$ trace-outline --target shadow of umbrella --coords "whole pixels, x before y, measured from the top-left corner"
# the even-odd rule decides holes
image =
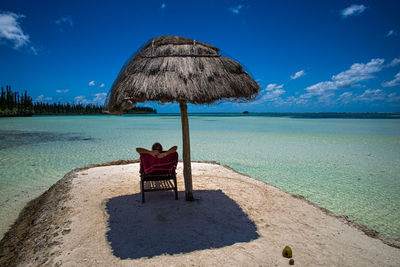
[[[108,224],[109,230],[106,235],[107,239],[111,246],[114,256],[123,259],[135,259],[145,257],[152,257],[164,254],[172,254],[186,253],[198,250],[226,247],[239,242],[249,242],[259,237],[256,226],[236,203],[220,190],[206,190],[202,191],[196,191],[196,195],[201,197],[201,201],[189,202],[182,200],[182,195],[178,201],[155,195],[152,200],[144,205],[140,203],[140,194],[120,196],[108,200],[106,204],[106,210],[109,216]],[[195,204],[197,209],[192,209]]]

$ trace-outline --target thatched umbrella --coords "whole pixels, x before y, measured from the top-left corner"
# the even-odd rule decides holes
[[[113,85],[107,97],[106,104],[108,111],[113,114],[120,114],[125,110],[130,108],[137,103],[149,101],[164,102],[176,102],[180,104],[182,127],[184,175],[186,200],[193,200],[190,152],[190,145],[187,109],[187,103],[200,104],[209,104],[224,100],[249,100],[258,92],[259,86],[242,68],[240,64],[219,54],[219,49],[209,44],[177,36],[163,36],[152,39],[133,56],[123,67]]]

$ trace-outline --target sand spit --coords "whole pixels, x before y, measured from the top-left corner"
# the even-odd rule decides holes
[[[300,196],[295,196],[282,191],[277,188],[239,173],[227,167],[212,163],[193,163],[193,184],[197,201],[189,202],[184,201],[182,166],[180,162],[177,170],[178,178],[179,200],[175,200],[171,192],[155,192],[146,194],[146,204],[141,203],[137,160],[85,166],[70,172],[38,198],[28,203],[15,223],[0,242],[0,266],[38,265],[61,266],[204,266],[287,266],[289,261],[280,254],[286,245],[292,246],[296,266],[400,266],[399,240],[393,240],[369,228],[349,220],[346,216],[336,215],[305,200]]]

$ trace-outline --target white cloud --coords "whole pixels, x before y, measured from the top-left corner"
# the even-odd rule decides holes
[[[251,102],[251,104],[260,104],[269,101],[276,101],[281,100],[280,96],[286,92],[283,88],[284,84],[279,85],[275,84],[269,84],[266,88],[259,93],[259,95],[255,101]]]
[[[43,93],[42,95],[40,95],[34,100],[37,102],[43,102],[44,98],[44,97]]]
[[[317,97],[317,101],[326,105],[330,105],[334,104],[334,102],[333,98],[335,95],[336,94],[332,91],[328,91],[323,94],[318,96]]]
[[[295,73],[295,74],[290,76],[291,79],[296,79],[300,77],[305,75],[306,74],[304,70],[301,70]]]
[[[74,99],[74,102],[77,104],[88,104],[88,101],[85,96],[81,95],[80,96],[76,96]]]
[[[166,4],[164,3],[162,3],[160,7],[162,9],[166,8]]]
[[[384,59],[373,59],[366,64],[361,63],[357,63],[353,64],[349,70],[345,71],[333,76],[331,79],[335,81],[339,88],[343,86],[345,87],[354,83],[366,80],[373,78],[372,73],[381,71],[383,67]]]
[[[278,97],[271,101],[274,106],[286,106],[301,105],[305,105],[310,103],[311,101],[308,99],[299,98],[294,96],[289,96],[285,98]]]
[[[353,93],[351,92],[345,92],[343,93],[339,96],[337,100],[345,104],[347,104],[353,102],[354,102],[354,100]]]
[[[265,89],[265,91],[272,91],[278,89],[282,89],[284,85],[284,84],[279,85],[275,84],[268,84],[268,85]]]
[[[386,35],[386,37],[395,36],[397,36],[397,32],[394,30],[389,30],[389,31]]]
[[[73,27],[74,23],[71,16],[63,16],[65,17],[61,17],[54,21],[55,24],[57,25],[60,32],[64,32],[68,29],[71,29]]]
[[[99,93],[95,94],[95,96],[92,101],[93,104],[96,104],[103,105],[105,101],[107,94],[108,93]]]
[[[297,105],[304,105],[309,103],[310,101],[311,100],[301,98],[297,98],[293,96],[291,96],[287,97],[287,98],[283,100],[282,104],[292,105],[296,104]]]
[[[95,85],[95,81],[93,80],[94,81],[90,81],[88,85],[89,86],[94,86]]]
[[[64,16],[66,17],[61,17],[55,21],[56,24],[60,26],[65,25],[69,25],[71,28],[73,25],[73,21],[71,16]]]
[[[305,89],[308,93],[300,96],[300,97],[305,98],[311,98],[311,97],[323,95],[326,91],[330,90],[334,90],[338,88],[337,87],[335,83],[331,81],[323,81],[325,82],[320,82],[314,85],[310,86]]]
[[[359,96],[359,100],[361,101],[370,102],[380,100],[384,100],[386,97],[386,93],[385,93],[380,89],[371,90],[373,89],[367,89],[363,94]]]
[[[25,46],[29,46],[30,42],[29,35],[24,33],[20,25],[19,20],[26,16],[9,12],[4,13],[0,13],[0,43],[5,43],[11,44],[14,49],[18,49]],[[30,49],[33,54],[37,55],[37,52],[35,48],[31,46]]]
[[[341,11],[341,14],[343,18],[347,18],[348,16],[357,15],[358,15],[365,11],[366,7],[367,6],[361,5],[363,4],[359,5],[354,4],[346,8]]]
[[[91,99],[87,99],[86,96],[83,95],[77,96],[74,98],[74,102],[78,104],[80,103],[81,104],[85,105],[89,104],[98,105],[103,105],[105,101],[107,94],[108,93],[97,93],[93,95],[92,94],[93,98]]]
[[[50,101],[53,99],[50,97],[46,97],[42,94],[38,96],[35,100],[35,102],[39,102]]]
[[[376,101],[395,102],[400,101],[400,97],[394,92],[394,93],[387,94],[387,93],[380,89],[366,89],[361,95],[355,94],[351,92],[345,92],[336,99],[344,104],[347,104],[357,102],[364,102],[368,103]]]
[[[31,52],[35,55],[38,55],[38,50],[34,47],[32,46],[29,48]]]
[[[386,67],[392,67],[397,66],[400,62],[400,58],[395,58],[390,62],[392,63],[387,64]]]
[[[390,93],[387,97],[387,102],[400,102],[400,96],[398,96],[396,92],[392,92],[394,93]]]
[[[300,97],[304,98],[321,97],[325,95],[332,95],[332,90],[335,90],[349,88],[360,87],[359,82],[369,80],[375,77],[371,74],[381,71],[384,66],[384,59],[372,59],[371,61],[365,64],[363,63],[356,63],[351,66],[350,69],[333,76],[331,81],[323,81],[308,87],[305,90],[308,92]]]
[[[104,82],[103,84],[102,82],[99,87],[102,88],[105,86]]]
[[[228,8],[229,11],[234,14],[239,14],[241,9],[243,8],[243,5],[240,5],[239,3],[239,5],[231,7]]]
[[[70,90],[69,89],[59,90],[61,89],[55,91],[58,93],[66,93]]]
[[[395,86],[400,85],[400,72],[398,72],[395,76],[395,78],[393,80],[384,82],[382,84],[383,87],[391,87]]]

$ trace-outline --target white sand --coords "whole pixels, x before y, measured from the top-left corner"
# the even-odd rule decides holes
[[[146,193],[146,204],[141,204],[138,169],[140,165],[134,164],[93,168],[79,172],[72,182],[71,197],[67,203],[72,209],[70,233],[58,237],[61,244],[53,248],[54,255],[50,262],[67,266],[119,265],[138,266],[287,266],[289,260],[282,256],[282,249],[287,245],[292,247],[296,266],[400,266],[400,250],[386,245],[380,240],[369,237],[359,230],[349,225],[346,220],[332,216],[303,200],[292,196],[272,186],[240,174],[220,165],[203,163],[193,163],[192,167],[195,196],[202,198],[194,202],[184,201],[182,170],[181,162],[177,170],[178,175],[179,201],[174,200],[173,194],[169,192],[154,192]]]

